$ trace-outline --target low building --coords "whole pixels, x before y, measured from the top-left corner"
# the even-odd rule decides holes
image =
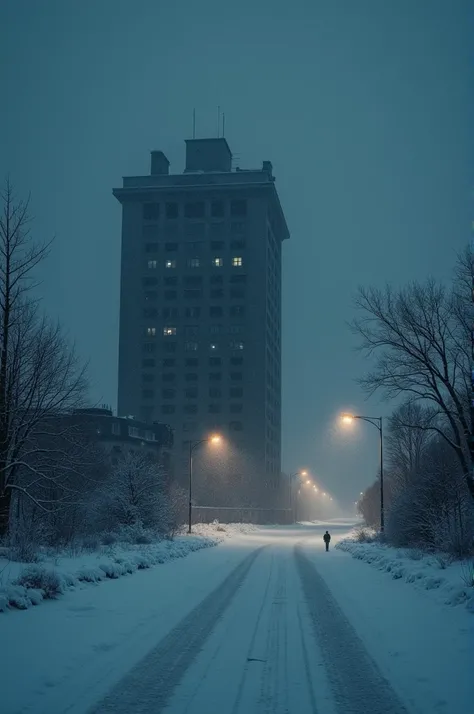
[[[98,408],[87,408],[75,410],[69,418],[73,423],[85,429],[91,435],[110,453],[113,464],[117,462],[118,457],[126,451],[135,450],[144,450],[157,459],[168,472],[170,468],[170,454],[173,444],[173,432],[169,425],[158,422],[148,423],[137,420],[133,417],[121,417],[115,416],[110,408],[102,407]]]

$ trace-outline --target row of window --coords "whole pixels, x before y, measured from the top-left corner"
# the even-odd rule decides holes
[[[202,286],[205,278],[201,275],[186,275],[181,279],[186,287],[193,287]],[[231,285],[247,283],[247,275],[242,273],[238,273],[229,276],[229,282]],[[163,285],[167,287],[178,286],[179,277],[175,275],[163,277]],[[209,275],[209,281],[210,285],[224,285],[224,276],[220,274]],[[153,293],[147,293],[145,296],[146,299],[157,299],[157,292]],[[159,282],[157,278],[153,278],[153,284],[158,286]],[[143,284],[151,284],[148,278],[143,279]]]
[[[225,248],[225,244],[224,240],[212,240],[207,245],[204,241],[200,242],[187,242],[182,244],[185,250],[188,254],[200,254],[203,248],[208,245],[213,251],[218,251]],[[156,242],[145,242],[145,253],[158,253],[160,243]],[[246,245],[245,240],[232,240],[229,245],[230,249],[236,250],[245,249]],[[178,252],[180,243],[176,242],[165,242],[164,249],[167,252]]]
[[[184,317],[193,319],[202,317],[204,313],[200,306],[189,306],[184,309]],[[179,308],[172,306],[174,307],[164,307],[161,311],[161,317],[164,319],[176,319],[180,317]],[[241,305],[231,305],[229,308],[229,316],[233,318],[242,317],[246,315],[245,306]],[[219,318],[224,316],[224,310],[222,306],[210,306],[208,312],[210,318]],[[156,311],[148,315],[150,317],[158,317],[158,312]],[[150,291],[144,293],[147,300],[150,294]],[[153,290],[152,294],[154,300],[156,294]],[[155,308],[149,308],[153,310]]]
[[[157,366],[155,358],[146,358],[142,360],[142,368],[153,368]],[[177,360],[174,358],[166,358],[161,361],[161,366],[166,368],[175,367]],[[185,361],[185,367],[199,367],[199,358],[187,358]],[[209,357],[208,362],[209,366],[222,366],[222,357]],[[230,357],[230,364],[233,366],[239,366],[243,364],[243,357]]]
[[[202,288],[186,288],[179,293],[186,299],[193,300],[201,299],[205,296]],[[231,299],[245,299],[245,289],[242,287],[231,287],[228,294]],[[209,292],[209,299],[219,299],[225,297],[225,292],[223,288],[212,288]],[[178,299],[178,290],[174,289],[165,289],[163,292],[163,299],[168,300],[173,300]],[[156,283],[143,283],[147,286],[152,285],[156,285]]]
[[[241,341],[231,340],[228,344],[229,349],[236,351],[244,350],[244,343]],[[192,341],[186,341],[184,344],[184,351],[197,351],[199,348],[199,343]],[[177,333],[177,328],[173,327],[163,327],[163,335],[166,337],[174,337]],[[157,327],[146,327],[146,336],[150,338],[157,335]],[[217,351],[223,346],[218,343],[212,342],[208,344],[209,351]]]
[[[243,387],[231,387],[228,392],[229,398],[234,399],[243,398]],[[172,388],[166,388],[161,390],[161,398],[166,399],[172,399],[176,398],[177,394],[177,390]],[[209,397],[212,399],[220,399],[222,396],[222,392],[220,388],[209,388]],[[197,389],[195,388],[187,388],[185,392],[186,396],[190,398],[188,394],[188,390],[190,392]]]
[[[199,201],[189,202],[182,204],[175,202],[167,202],[163,204],[156,202],[148,202],[143,204],[143,219],[146,221],[158,221],[162,215],[169,220],[177,220],[180,216],[180,210],[185,218],[194,219],[204,218],[208,216],[216,218],[220,218],[225,217],[228,212],[232,216],[237,216],[241,217],[247,215],[247,204],[246,200],[232,200],[228,203],[222,200],[216,200],[211,202]]]
[[[240,324],[232,324],[228,326],[217,324],[210,325],[208,330],[211,335],[223,335],[228,334],[239,335],[244,332],[244,326]],[[163,336],[175,336],[179,332],[184,332],[185,337],[197,337],[201,331],[199,325],[187,325],[183,328],[167,327],[163,327]],[[159,317],[157,310],[146,308],[144,311],[144,317],[148,319]],[[161,331],[155,332],[149,332],[147,327],[147,336],[153,337]]]
[[[161,376],[163,382],[174,383],[178,380],[178,374],[171,372],[164,372]],[[218,382],[222,380],[222,372],[212,372],[208,374],[209,381]],[[183,376],[186,382],[195,382],[199,381],[199,377],[197,373],[187,373]],[[231,381],[242,381],[243,377],[242,372],[230,372],[229,377]],[[150,375],[152,382],[154,379],[154,375]]]
[[[203,261],[199,258],[195,257],[187,260],[187,267],[195,269],[204,265]],[[242,256],[233,256],[231,259],[231,263],[232,267],[243,267],[243,260]],[[167,269],[176,269],[178,263],[177,259],[168,259],[164,261],[164,267]],[[224,266],[224,259],[221,257],[213,257],[211,260],[211,266],[219,268]],[[147,259],[147,267],[150,271],[158,268],[159,262],[157,259]]]
[[[220,414],[225,411],[220,403],[210,404],[209,403],[207,411],[211,414]],[[164,414],[172,414],[179,411],[174,404],[163,404],[160,411]],[[184,404],[182,408],[183,413],[190,414],[194,414],[198,413],[197,404]],[[243,410],[242,404],[230,404],[228,412],[232,414],[241,414]]]

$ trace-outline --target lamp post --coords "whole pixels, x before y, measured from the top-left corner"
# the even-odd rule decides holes
[[[219,443],[221,440],[221,436],[216,434],[207,438],[196,441],[189,441],[189,478],[188,511],[188,534],[191,534],[192,530],[192,493],[193,471],[193,451],[199,446],[204,443]]]
[[[365,421],[376,427],[379,432],[380,438],[380,528],[382,535],[384,532],[385,523],[384,518],[384,480],[383,457],[383,417],[370,417],[359,415],[343,414],[341,418],[344,423],[348,424],[357,419]]]
[[[292,519],[292,523],[294,523],[296,518],[295,510],[293,506],[293,491],[292,487],[293,481],[297,476],[306,477],[308,472],[305,470],[301,470],[289,475],[289,502],[290,518]]]

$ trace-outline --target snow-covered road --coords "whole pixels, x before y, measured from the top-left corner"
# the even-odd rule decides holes
[[[67,595],[64,600],[22,613],[10,613],[0,624],[0,637],[10,636],[11,649],[8,656],[0,649],[0,682],[5,714],[160,714],[315,714],[471,714],[471,677],[473,662],[472,615],[459,608],[443,608],[409,586],[394,580],[340,551],[324,552],[321,537],[325,527],[307,526],[295,528],[267,528],[238,538],[175,563]],[[347,528],[332,524],[333,543],[346,534]]]

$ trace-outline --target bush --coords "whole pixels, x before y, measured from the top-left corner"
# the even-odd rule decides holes
[[[94,535],[85,535],[82,540],[82,546],[86,551],[94,552],[98,550],[100,546],[100,542],[98,536]]]
[[[360,527],[355,530],[354,534],[355,536],[355,540],[360,543],[371,543],[376,539],[376,535],[373,529],[368,528],[364,527]]]
[[[470,588],[474,588],[474,560],[466,561],[461,564],[461,576],[462,580],[466,586]]]
[[[101,539],[103,545],[109,546],[114,544],[117,542],[118,538],[117,534],[113,532],[107,531],[102,534]]]
[[[20,575],[13,584],[20,585],[24,587],[42,591],[45,599],[56,599],[64,590],[64,584],[59,574],[55,572],[39,566],[31,566],[22,571]]]

